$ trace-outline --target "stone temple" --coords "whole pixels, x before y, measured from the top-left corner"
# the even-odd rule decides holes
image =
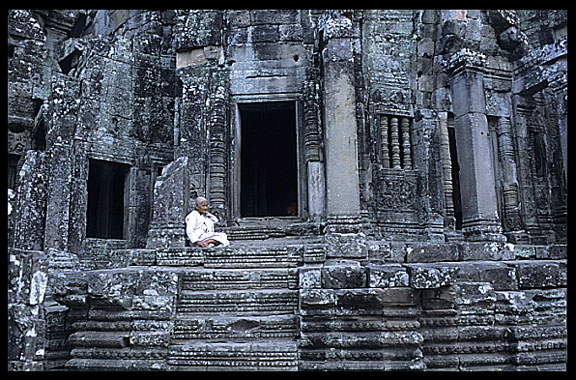
[[[312,371],[317,370],[565,371],[567,358],[567,12],[563,10],[125,10],[42,10],[8,10],[8,370]],[[202,249],[186,242],[184,219],[197,196],[205,196],[220,221],[216,231],[227,232],[231,246]]]

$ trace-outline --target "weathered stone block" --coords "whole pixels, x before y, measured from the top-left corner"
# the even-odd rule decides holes
[[[113,271],[100,271],[98,272],[91,272],[88,274],[87,289],[88,295],[93,301],[103,305],[112,305],[127,309],[131,306],[135,283],[137,282],[137,273],[133,272]]]
[[[514,290],[518,289],[518,286],[515,268],[503,262],[485,261],[473,261],[469,262],[447,263],[443,265],[458,268],[458,272],[456,276],[458,281],[473,282],[488,282],[496,290]]]
[[[514,259],[514,252],[512,249],[512,245],[497,242],[487,243],[462,243],[462,247],[461,260],[510,260]]]
[[[542,254],[541,255],[539,251],[536,251],[536,259],[567,259],[567,246],[565,245],[552,245],[548,247],[547,246],[546,255]]]
[[[368,276],[368,287],[375,287],[384,288],[391,287],[405,287],[409,286],[409,276],[405,268],[398,264],[389,264],[387,265],[371,265],[367,266]]]
[[[257,10],[250,10],[250,19],[253,25],[257,25],[280,24],[293,24],[299,22],[299,11],[297,10],[284,9],[272,10],[259,9]]]
[[[326,248],[326,254],[328,258],[336,258],[340,257],[345,258],[366,258],[367,254],[367,249],[366,238],[364,234],[344,233],[330,233],[325,236]]]
[[[127,331],[79,331],[70,335],[70,343],[76,347],[100,347],[121,348],[129,346],[130,338],[130,333]]]
[[[443,266],[437,266],[425,264],[406,264],[407,271],[409,275],[409,282],[411,287],[417,289],[426,289],[437,288],[450,285],[455,282],[458,269],[459,268]]]
[[[431,289],[422,289],[422,308],[425,310],[454,310],[452,314],[456,314],[455,305],[456,290],[452,287],[448,286],[449,287],[443,287]]]
[[[258,26],[250,27],[251,31],[252,41],[253,43],[266,42],[275,42],[279,40],[279,33],[278,26],[272,25],[260,25]]]
[[[298,270],[299,280],[299,285],[300,289],[318,288],[322,288],[321,277],[321,268],[317,267],[309,268],[311,267],[305,267]]]
[[[383,289],[370,288],[366,289],[355,289],[337,290],[337,305],[339,308],[346,309],[354,313],[362,313],[363,310],[377,310],[381,308],[384,302],[388,301],[386,294]]]
[[[153,346],[168,347],[171,340],[169,331],[132,331],[129,335],[129,345],[132,347],[149,347]]]
[[[458,244],[442,243],[443,244],[430,243],[407,243],[406,248],[406,262],[411,263],[424,262],[451,261],[458,261],[459,253]]]
[[[518,284],[521,289],[540,288],[548,288],[557,286],[559,279],[559,267],[557,263],[550,261],[545,261],[532,260],[528,261],[521,261],[508,264],[515,266],[518,277]]]
[[[341,289],[342,288],[360,288],[366,286],[366,268],[361,266],[358,262],[350,260],[329,260],[321,271],[321,282],[323,288]]]
[[[309,290],[300,290],[300,300],[301,308],[324,308],[334,306],[336,305],[336,294],[334,291],[326,289],[313,289]]]
[[[455,292],[455,296],[454,300],[456,304],[460,308],[462,313],[467,315],[475,313],[482,315],[491,314],[493,310],[496,298],[493,288],[488,282],[458,282],[453,285]]]
[[[162,176],[158,177],[154,186],[154,196],[152,217],[147,244],[147,248],[185,247],[185,220],[188,210],[188,202],[190,195],[190,184],[188,162],[188,157],[180,157],[163,169]]]
[[[396,287],[392,288],[378,289],[382,293],[376,293],[372,296],[378,296],[381,303],[385,306],[413,306],[416,304],[419,293],[420,292],[410,287]]]
[[[14,211],[17,221],[14,227],[14,247],[24,249],[41,250],[44,246],[44,235],[47,199],[48,171],[47,162],[48,158],[46,153],[34,151],[27,152],[21,169],[19,173],[18,204]]]

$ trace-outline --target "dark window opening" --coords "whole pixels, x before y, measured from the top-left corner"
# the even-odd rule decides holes
[[[65,57],[65,58],[58,62],[62,72],[65,74],[67,74],[74,68],[78,65],[82,51],[78,50],[79,49],[74,49],[70,54]]]
[[[41,119],[35,127],[32,132],[32,149],[36,150],[40,150],[42,151],[46,150],[46,130],[43,118]]]
[[[546,156],[545,143],[542,134],[537,132],[531,132],[530,135],[532,137],[534,156],[535,174],[539,177],[546,177],[546,163],[547,161]]]
[[[458,163],[457,151],[456,146],[455,131],[454,127],[449,123],[448,131],[450,151],[452,173],[452,182],[453,192],[452,196],[453,200],[455,221],[455,230],[462,230],[462,222],[463,218],[462,213],[462,206],[459,175],[460,169]]]
[[[16,186],[18,167],[18,163],[20,158],[20,155],[12,154],[8,154],[8,188],[9,188],[14,190]]]
[[[488,135],[490,146],[490,152],[493,171],[495,183],[496,199],[497,203],[497,211],[500,218],[502,219],[503,211],[503,199],[501,171],[501,165],[499,157],[499,145],[498,139],[497,128],[498,118],[496,117],[487,116],[488,126]]]
[[[86,28],[88,15],[83,13],[78,15],[76,20],[74,24],[68,33],[68,37],[77,38],[77,37],[81,37],[83,33]]]
[[[87,225],[87,237],[100,238],[119,239],[123,239],[124,217],[125,181],[130,168],[128,165],[98,160],[91,159],[89,163],[88,190]]]
[[[296,118],[295,102],[267,102],[265,103],[252,103],[239,105],[241,121],[241,174],[240,187],[241,199],[240,212],[243,217],[280,216],[298,216]]]

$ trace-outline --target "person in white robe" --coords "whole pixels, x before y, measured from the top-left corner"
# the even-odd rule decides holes
[[[214,231],[214,224],[218,222],[218,218],[212,214],[208,212],[208,202],[206,198],[202,197],[197,197],[196,202],[195,209],[185,217],[186,225],[186,233],[191,243],[194,245],[202,247],[228,246],[230,244],[225,233],[217,232]]]

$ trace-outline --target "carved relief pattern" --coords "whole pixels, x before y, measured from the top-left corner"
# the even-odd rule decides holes
[[[417,211],[418,201],[417,175],[415,173],[407,172],[389,173],[389,171],[383,171],[380,176],[379,196],[377,200],[377,208],[380,210],[392,211],[396,212],[403,211]]]
[[[8,153],[13,154],[22,155],[26,153],[26,151],[30,149],[30,141],[29,132],[25,131],[20,133],[15,133],[9,130],[8,133]]]

